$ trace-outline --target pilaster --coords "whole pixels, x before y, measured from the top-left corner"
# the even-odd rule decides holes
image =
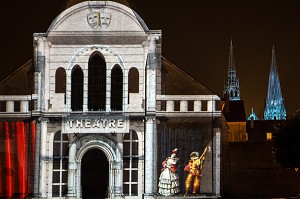
[[[146,94],[145,99],[146,103],[145,110],[145,154],[145,179],[144,183],[145,185],[144,194],[144,198],[156,198],[157,190],[157,182],[156,184],[157,174],[156,170],[157,166],[157,143],[156,112],[156,71],[158,64],[156,41],[160,38],[156,35],[150,35],[148,38],[148,52],[147,56],[146,77]]]
[[[157,135],[156,122],[156,116],[146,116],[145,119],[146,124],[144,125],[146,126],[145,131],[145,177],[145,182],[144,198],[155,198],[156,196],[157,190],[156,192],[157,182],[156,184],[157,174],[156,170],[157,166],[157,142],[156,137],[157,139],[156,133]]]
[[[116,161],[111,165],[114,167],[112,167],[114,174],[113,176],[115,176],[115,180],[114,180],[115,182],[113,188],[113,194],[116,198],[117,195],[118,197],[122,196],[123,190],[122,191],[123,181],[122,177],[123,175],[123,169],[122,162],[120,161]]]
[[[38,121],[36,121],[35,129],[36,133],[35,145],[35,149],[34,166],[34,176],[33,189],[33,193],[34,197],[38,198],[39,196],[39,190],[40,168],[40,155],[41,139],[40,141],[41,135],[41,123]]]
[[[39,186],[39,191],[40,197],[45,198],[47,197],[48,188],[47,167],[49,160],[47,152],[47,123],[48,123],[46,119],[42,119],[40,123],[41,135],[40,155],[40,167]]]
[[[68,198],[74,198],[76,196],[75,183],[75,175],[77,167],[76,160],[76,144],[74,143],[72,143],[69,148],[69,155],[68,172]]]
[[[38,94],[38,98],[37,102],[36,107],[34,107],[36,110],[41,111],[45,110],[45,101],[44,97],[45,93],[44,89],[45,87],[45,65],[46,67],[45,52],[46,42],[47,40],[44,34],[35,34],[34,37],[34,65],[35,71],[34,90],[35,94]]]
[[[213,183],[214,183],[213,187],[213,191],[216,196],[220,196],[221,192],[220,194],[221,170],[221,166],[220,168],[221,162],[221,132],[219,124],[219,119],[215,118],[213,122],[213,132],[214,136],[213,137],[214,155],[214,160],[213,164],[214,164],[213,168],[214,170]]]
[[[41,89],[44,90],[44,109],[41,110],[48,110],[49,108],[50,90],[50,58],[49,53],[50,55],[50,49],[52,45],[52,43],[47,41],[45,41],[45,66],[43,71],[44,75],[43,79],[44,83],[44,87]]]

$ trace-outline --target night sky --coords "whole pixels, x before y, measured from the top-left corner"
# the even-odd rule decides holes
[[[162,30],[162,54],[172,62],[218,95],[222,95],[224,83],[224,79],[227,75],[228,58],[230,39],[233,39],[234,52],[237,74],[240,80],[241,96],[245,103],[246,112],[247,116],[253,106],[258,118],[262,118],[265,99],[267,95],[268,77],[271,61],[272,46],[275,46],[278,70],[283,95],[288,116],[300,108],[298,101],[300,97],[299,81],[300,71],[300,0],[189,0],[185,1],[157,0],[131,0],[132,8],[140,15],[151,30]],[[32,33],[46,32],[51,23],[60,12],[64,10],[65,0],[33,0],[21,1],[1,0],[1,7],[1,64],[1,79],[9,74],[32,57]]]

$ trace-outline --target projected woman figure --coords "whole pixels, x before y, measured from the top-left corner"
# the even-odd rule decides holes
[[[158,192],[160,195],[167,196],[173,195],[179,192],[179,178],[176,172],[177,171],[177,167],[176,165],[179,159],[176,157],[177,149],[176,147],[172,152],[171,156],[169,157],[164,161],[162,163],[163,168],[162,168],[159,180],[158,189],[159,187]]]

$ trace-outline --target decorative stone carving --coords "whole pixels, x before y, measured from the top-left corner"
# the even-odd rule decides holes
[[[111,17],[111,13],[106,12],[105,10],[100,10],[102,11],[95,11],[88,14],[87,15],[87,21],[90,26],[94,29],[97,29],[99,26],[101,29],[105,29],[110,25]]]
[[[113,162],[112,165],[112,169],[115,170],[121,170],[122,168],[122,162]]]
[[[106,136],[101,135],[97,134],[89,134],[91,135],[82,136],[78,136],[78,139],[76,141],[77,144],[75,145],[81,146],[85,145],[85,147],[93,146],[97,145],[97,142],[98,140],[103,142],[104,143],[105,143],[112,147],[113,150],[115,151],[119,150],[118,151],[122,156],[122,151],[120,147],[118,146],[114,140],[110,139]],[[79,147],[77,153],[81,150],[83,149]]]
[[[94,29],[97,29],[100,25],[100,12],[97,11],[87,14],[87,21],[90,26]]]
[[[114,193],[121,193],[122,191],[122,187],[118,186],[115,186],[114,189]]]
[[[101,10],[100,13],[100,26],[102,29],[106,29],[110,24],[111,18],[111,13],[106,12],[105,10]]]
[[[146,116],[145,119],[147,123],[155,123],[156,121],[156,116]]]

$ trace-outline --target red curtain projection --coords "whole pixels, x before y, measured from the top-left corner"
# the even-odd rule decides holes
[[[35,142],[35,122],[31,121],[12,121],[8,122],[0,122],[0,198],[23,198],[32,193],[33,175],[34,162]]]

